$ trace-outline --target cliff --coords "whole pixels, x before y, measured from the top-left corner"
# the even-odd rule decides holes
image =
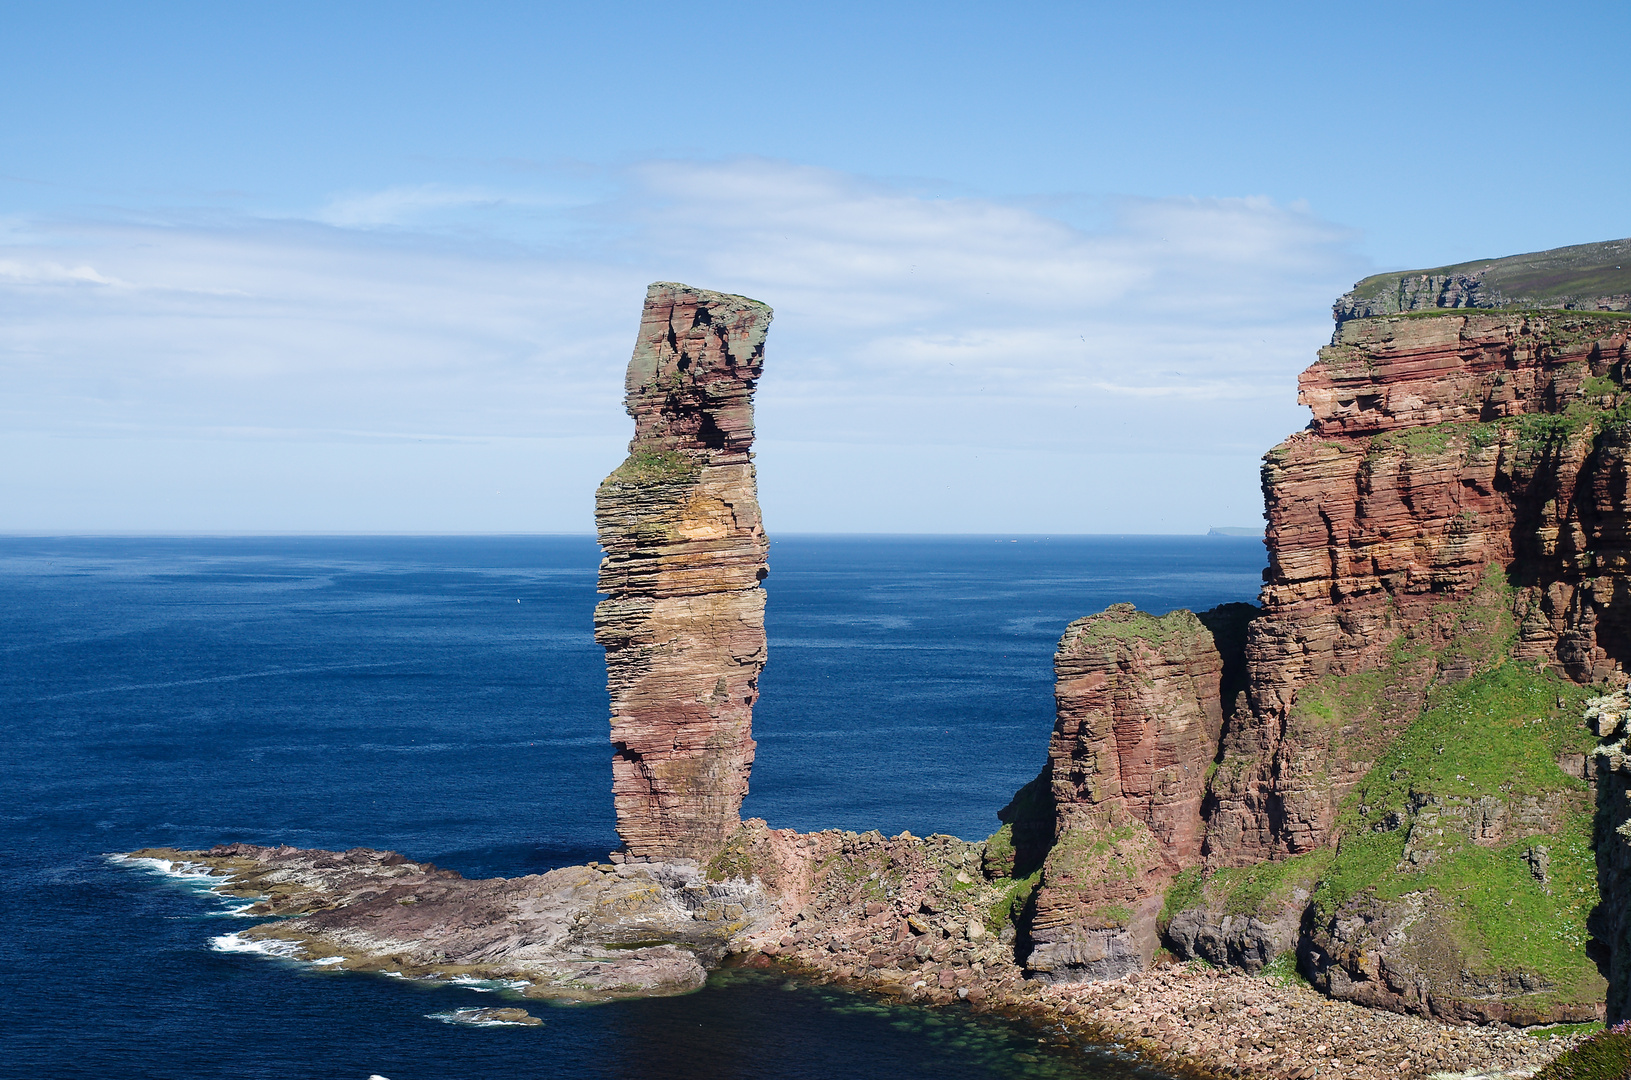
[[[1156,933],[1172,952],[1255,969],[1292,954],[1316,985],[1337,998],[1457,1020],[1535,1023],[1600,1015],[1605,984],[1587,951],[1587,917],[1599,901],[1591,839],[1593,739],[1583,720],[1588,685],[1624,680],[1631,653],[1627,508],[1631,501],[1631,396],[1624,391],[1631,318],[1577,307],[1614,307],[1623,241],[1456,268],[1483,283],[1448,310],[1389,313],[1430,302],[1364,282],[1337,304],[1338,329],[1298,384],[1312,422],[1264,457],[1267,565],[1259,605],[1233,646],[1180,628],[1200,625],[1184,611],[1157,618],[1119,607],[1067,629],[1058,658],[1057,719],[1044,775],[1007,809],[997,838],[1041,867],[1031,917],[1031,973],[1043,978],[1088,979],[1150,963],[1139,943]],[[1231,663],[1245,672],[1238,697],[1224,683]],[[1509,310],[1515,295],[1537,306]]]
[[[617,828],[630,858],[709,858],[740,825],[739,812],[755,752],[750,719],[766,654],[763,580],[767,573],[767,542],[761,523],[752,458],[754,389],[762,370],[764,342],[772,311],[754,300],[659,282],[649,288],[626,381],[626,407],[636,426],[628,457],[597,490],[596,520],[603,551],[594,636],[606,649],[614,753],[612,779]]]
[[[1021,870],[1041,862],[1028,930],[1026,965],[1032,975],[1052,981],[1111,978],[1148,966],[1157,944],[1152,925],[1167,880],[1199,856],[1202,838],[1201,802],[1223,720],[1224,663],[1208,623],[1229,628],[1238,637],[1238,623],[1254,609],[1241,604],[1199,617],[1184,610],[1156,619],[1120,603],[1102,614],[1079,620],[1066,629],[1055,658],[1057,717],[1045,768],[1023,795],[998,815],[1009,823],[999,844],[1011,844]]]
[[[1547,308],[1618,311],[1631,310],[1631,238],[1421,270],[1380,274],[1364,279],[1333,306],[1339,321],[1424,310],[1474,308]]]

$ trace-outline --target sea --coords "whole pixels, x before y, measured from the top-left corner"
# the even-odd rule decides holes
[[[604,857],[615,848],[603,652],[591,640],[598,550],[590,536],[525,537],[0,538],[0,1062],[5,1078],[626,1078],[854,1078],[866,1080],[1153,1076],[1114,1046],[1077,1043],[961,1007],[926,1009],[772,973],[726,968],[694,995],[588,1006],[525,1002],[542,1027],[477,1027],[455,1022],[457,1010],[515,1004],[500,987],[435,985],[349,973],[232,949],[232,933],[250,923],[202,882],[109,857],[145,846],[201,848],[225,842],[390,849],[474,876],[521,875]],[[1068,622],[1123,600],[1155,613],[1255,598],[1265,560],[1261,540],[1217,537],[785,537],[773,539],[767,583],[769,655],[754,720],[758,751],[744,813],[783,827],[986,837],[999,825],[994,813],[1041,768],[1053,716],[1051,654]]]

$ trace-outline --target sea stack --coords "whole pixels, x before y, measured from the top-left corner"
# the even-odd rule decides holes
[[[594,635],[607,651],[616,824],[629,860],[708,859],[737,830],[755,749],[750,719],[766,654],[764,618],[767,542],[761,521],[751,449],[754,433],[752,397],[760,373],[771,308],[746,298],[661,281],[649,287],[626,383],[625,407],[636,423],[628,457],[599,487],[596,503],[597,528],[603,552]]]

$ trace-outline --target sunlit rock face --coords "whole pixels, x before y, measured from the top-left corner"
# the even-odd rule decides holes
[[[1025,850],[1046,845],[1029,931],[1028,974],[1045,980],[1069,982],[1117,977],[1148,966],[1157,943],[1156,922],[1163,893],[1174,874],[1199,861],[1203,827],[1202,798],[1223,721],[1223,700],[1234,688],[1214,634],[1221,633],[1233,654],[1255,607],[1231,604],[1199,616],[1183,609],[1158,618],[1119,604],[1068,626],[1056,654],[1056,721],[1043,774],[1002,814],[1012,829],[1019,872],[1036,859]]]
[[[1623,372],[1631,356],[1626,319],[1582,313],[1533,310],[1347,320],[1300,380],[1299,399],[1313,410],[1312,424],[1266,454],[1263,469],[1269,563],[1261,596],[1264,615],[1252,623],[1247,645],[1250,702],[1226,726],[1206,844],[1209,863],[1234,866],[1318,849],[1330,841],[1338,805],[1373,765],[1377,752],[1420,713],[1429,687],[1465,679],[1495,657],[1469,654],[1446,661],[1441,650],[1468,636],[1465,611],[1494,573],[1518,589],[1509,604],[1518,623],[1517,658],[1553,663],[1581,683],[1609,677],[1631,658],[1631,603],[1626,603],[1631,452],[1622,416]],[[1299,706],[1313,686],[1367,672],[1378,672],[1386,686],[1363,712],[1346,717],[1340,739],[1329,717]]]
[[[596,517],[603,558],[594,635],[607,651],[616,822],[629,858],[710,858],[737,829],[755,748],[750,719],[766,654],[763,579],[769,571],[751,451],[754,434],[752,396],[761,371],[771,308],[756,301],[671,283],[650,286],[626,380],[626,407],[636,426],[628,457],[597,490]]]

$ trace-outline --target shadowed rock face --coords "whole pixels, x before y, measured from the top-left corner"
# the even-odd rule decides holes
[[[764,614],[767,543],[760,518],[750,449],[753,437],[752,394],[762,369],[763,346],[772,311],[754,300],[661,282],[650,287],[626,381],[626,407],[636,425],[628,459],[598,488],[595,518],[604,552],[594,633],[607,652],[613,747],[613,794],[618,829],[630,858],[709,858],[737,828],[755,748],[750,717],[766,652]]]

